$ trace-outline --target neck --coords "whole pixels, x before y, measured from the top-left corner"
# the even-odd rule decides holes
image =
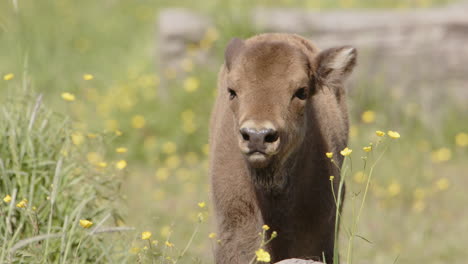
[[[249,170],[251,175],[251,178],[256,190],[261,193],[272,195],[277,195],[284,194],[288,190],[291,183],[291,178],[294,174],[295,167],[296,163],[296,158],[297,154],[295,153],[283,161],[278,158],[274,159],[267,167],[263,168],[253,168],[249,166]]]

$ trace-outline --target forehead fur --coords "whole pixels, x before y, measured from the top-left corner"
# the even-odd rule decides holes
[[[307,73],[310,69],[310,64],[306,55],[298,48],[286,42],[276,41],[259,41],[261,42],[250,43],[245,48],[241,55],[242,57],[238,66],[242,67],[244,74],[253,75],[257,78],[270,78],[276,76],[282,76],[300,73],[302,74]]]

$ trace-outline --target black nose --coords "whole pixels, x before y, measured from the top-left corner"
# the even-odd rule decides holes
[[[251,128],[243,127],[245,128],[240,129],[240,132],[244,141],[246,141],[249,143],[248,145],[251,150],[256,151],[254,150],[262,151],[265,149],[267,144],[269,143],[273,143],[277,141],[279,137],[279,135],[277,131],[273,129],[263,129],[259,130]]]

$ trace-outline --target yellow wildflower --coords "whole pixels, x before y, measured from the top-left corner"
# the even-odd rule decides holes
[[[419,213],[423,211],[426,207],[426,202],[425,204],[424,200],[416,200],[413,204],[413,208],[412,208],[414,211]]]
[[[3,79],[6,81],[8,81],[13,79],[15,75],[13,73],[9,73],[5,75],[4,74]]]
[[[353,125],[351,125],[349,129],[349,136],[350,138],[354,138],[358,136],[359,132],[359,128],[357,126]]]
[[[375,132],[377,136],[381,137],[385,136],[385,132],[378,130]]]
[[[372,150],[372,146],[365,146],[367,147],[363,147],[363,150],[366,152],[370,152]]]
[[[391,131],[391,130],[387,132],[388,136],[393,139],[398,139],[400,138],[400,134],[398,132],[394,131]]]
[[[170,155],[165,161],[165,165],[169,168],[173,169],[178,167],[180,164],[180,157],[174,154],[172,155]]]
[[[7,194],[3,199],[4,202],[7,203],[11,202],[12,199],[10,195]]]
[[[162,227],[160,232],[161,236],[166,237],[168,237],[172,232],[171,227],[166,225],[167,226],[164,226]]]
[[[119,130],[115,130],[116,137],[117,136],[119,136],[124,135],[122,134],[124,133]]]
[[[204,214],[200,212],[200,213],[197,214],[197,217],[199,222],[203,222],[205,218]]]
[[[21,200],[18,204],[17,202],[16,207],[20,208],[24,208],[27,207],[28,200],[26,199]]]
[[[387,191],[388,189],[388,194],[392,197],[397,196],[401,191],[401,187],[399,183],[395,182],[389,185]]]
[[[148,231],[144,231],[143,233],[142,231],[141,238],[143,240],[147,240],[151,238],[152,234],[152,233]]]
[[[90,80],[94,79],[94,76],[91,74],[84,74],[83,77],[83,79],[87,81]]]
[[[136,247],[133,247],[128,251],[132,254],[138,254],[140,252],[140,248]]]
[[[364,112],[363,112],[361,116],[362,121],[365,123],[371,123],[375,121],[376,117],[376,115],[374,111],[369,110]]]
[[[139,129],[144,127],[146,123],[146,122],[145,118],[141,115],[135,115],[132,119],[132,127]]]
[[[333,152],[328,152],[327,151],[326,156],[331,159],[332,157],[333,159]]]
[[[85,219],[81,219],[80,221],[79,219],[79,225],[84,228],[88,228],[92,226],[93,224],[94,223],[90,221]]]
[[[468,133],[459,132],[461,133],[457,133],[457,135],[455,137],[455,141],[456,145],[460,147],[464,147],[468,146]]]
[[[73,144],[79,146],[77,145],[81,145],[84,141],[85,138],[84,137],[82,133],[78,132],[74,132],[74,134],[73,132],[71,136],[72,142]]]
[[[415,189],[413,194],[414,198],[419,200],[424,199],[426,195],[426,191],[424,189],[420,188],[417,188]]]
[[[204,202],[199,202],[198,205],[200,208],[204,208],[206,205],[206,203]]]
[[[275,231],[273,231],[271,235],[271,238],[273,238],[277,237],[278,233]]]
[[[257,259],[257,261],[260,262],[270,262],[271,260],[270,254],[264,250],[263,249],[259,249],[255,252]]]
[[[431,157],[434,162],[444,162],[450,160],[452,156],[452,153],[450,149],[444,147],[432,152]]]
[[[212,239],[216,238],[217,234],[212,232],[213,233],[209,233],[208,237],[211,239]]]
[[[168,241],[166,241],[165,244],[167,247],[174,247],[174,244]]]
[[[266,231],[270,229],[271,228],[267,225],[263,225],[262,228],[262,229]]]
[[[97,165],[102,168],[103,168],[107,167],[107,163],[105,162],[98,162]]]
[[[210,154],[209,153],[209,150],[210,148],[209,144],[204,144],[202,148],[203,153],[206,155]]]
[[[88,132],[87,137],[91,139],[97,138],[98,135],[93,133],[89,133]]]
[[[177,147],[175,143],[174,142],[169,141],[165,143],[164,143],[162,147],[162,151],[167,154],[171,154],[176,152]]]
[[[186,154],[184,158],[186,162],[190,165],[195,165],[199,160],[198,155],[194,152],[190,152],[186,153]]]
[[[75,95],[71,93],[65,92],[61,94],[62,99],[66,101],[75,101]]]
[[[334,176],[330,176],[329,179],[331,181],[335,180],[334,179]]]
[[[359,171],[355,173],[353,177],[354,181],[358,183],[362,183],[365,181],[366,177],[366,176],[363,171]]]
[[[164,167],[162,168],[158,168],[156,171],[155,176],[157,180],[162,182],[163,181],[167,180],[167,179],[169,176],[170,172],[168,168],[164,168]]]
[[[87,159],[89,163],[94,164],[99,164],[97,163],[102,162],[102,157],[99,153],[95,152],[90,152],[88,153],[87,154]]]
[[[120,170],[125,169],[123,168],[127,167],[127,162],[125,160],[121,160],[116,163],[116,168]]]
[[[184,82],[184,87],[185,91],[189,92],[193,92],[197,90],[199,87],[199,80],[193,77],[188,77]]]
[[[129,150],[128,149],[124,147],[120,147],[116,149],[116,152],[119,153],[125,153]]]
[[[439,179],[436,183],[436,187],[437,189],[442,191],[448,189],[450,185],[450,183],[448,179],[446,178],[443,178]]]
[[[341,151],[340,154],[343,156],[348,156],[352,153],[352,149],[350,149],[347,147]]]

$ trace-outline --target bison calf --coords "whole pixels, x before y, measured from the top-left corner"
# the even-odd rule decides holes
[[[341,166],[343,159],[338,152],[347,146],[348,132],[348,120],[345,93],[343,83],[356,64],[356,50],[349,46],[320,50],[308,40],[297,35],[283,34],[262,34],[245,40],[233,39],[225,50],[225,62],[220,71],[218,82],[218,96],[213,110],[210,129],[212,193],[220,242],[215,251],[216,264],[248,264],[260,244],[259,232],[265,223],[279,234],[267,247],[274,262],[289,258],[308,258],[321,259],[324,255],[328,264],[333,260],[334,228],[336,209],[329,178],[334,175],[334,189],[338,191],[339,169],[327,159],[325,152],[333,152],[337,164]]]

